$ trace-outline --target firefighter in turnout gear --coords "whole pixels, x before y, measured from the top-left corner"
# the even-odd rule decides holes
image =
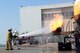
[[[73,7],[74,7],[74,18],[78,25],[80,26],[80,0],[76,0]]]
[[[80,53],[80,0],[75,0],[74,7],[73,5],[74,9],[74,18],[77,24],[76,29],[75,27],[75,32],[77,33],[74,34],[75,38],[75,42],[76,46],[75,44],[76,48],[76,52],[77,51]]]
[[[12,39],[12,29],[11,28],[9,29],[8,30],[6,38],[6,50],[13,50],[12,45],[12,41],[11,43]]]

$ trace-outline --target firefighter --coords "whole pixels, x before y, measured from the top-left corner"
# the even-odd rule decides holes
[[[12,45],[12,41],[11,43],[12,39],[12,28],[8,29],[8,30],[6,38],[6,50],[13,50]]]
[[[75,38],[75,42],[76,46],[75,44],[76,48],[76,51],[79,51],[80,53],[80,0],[75,0],[74,7],[73,5],[74,9],[74,18],[77,24],[75,31],[77,33],[74,34]]]
[[[13,44],[16,45],[16,49],[20,50],[19,43],[18,35],[19,35],[18,31],[14,31],[13,36]]]
[[[18,34],[18,32],[16,31],[14,31],[13,36],[13,45],[16,45],[16,38]]]
[[[76,0],[73,7],[74,7],[74,18],[78,25],[80,26],[80,0]]]

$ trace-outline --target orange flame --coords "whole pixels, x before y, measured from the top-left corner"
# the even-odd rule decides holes
[[[63,20],[62,15],[61,15],[57,13],[53,15],[54,17],[50,23],[50,31],[55,31],[57,28],[62,26],[63,22]]]

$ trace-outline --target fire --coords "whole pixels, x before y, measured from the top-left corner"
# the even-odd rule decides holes
[[[62,26],[63,24],[63,20],[62,15],[61,15],[57,13],[53,15],[54,17],[50,23],[50,31],[55,31],[57,28]]]

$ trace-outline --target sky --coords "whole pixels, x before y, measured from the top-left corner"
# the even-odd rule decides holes
[[[19,31],[20,21],[20,6],[26,6],[24,7],[31,6],[36,6],[43,5],[54,4],[65,3],[70,2],[74,2],[74,0],[0,0],[0,44],[5,44],[6,42],[5,43],[6,39],[6,33],[8,29],[9,28],[13,28],[11,29]]]

